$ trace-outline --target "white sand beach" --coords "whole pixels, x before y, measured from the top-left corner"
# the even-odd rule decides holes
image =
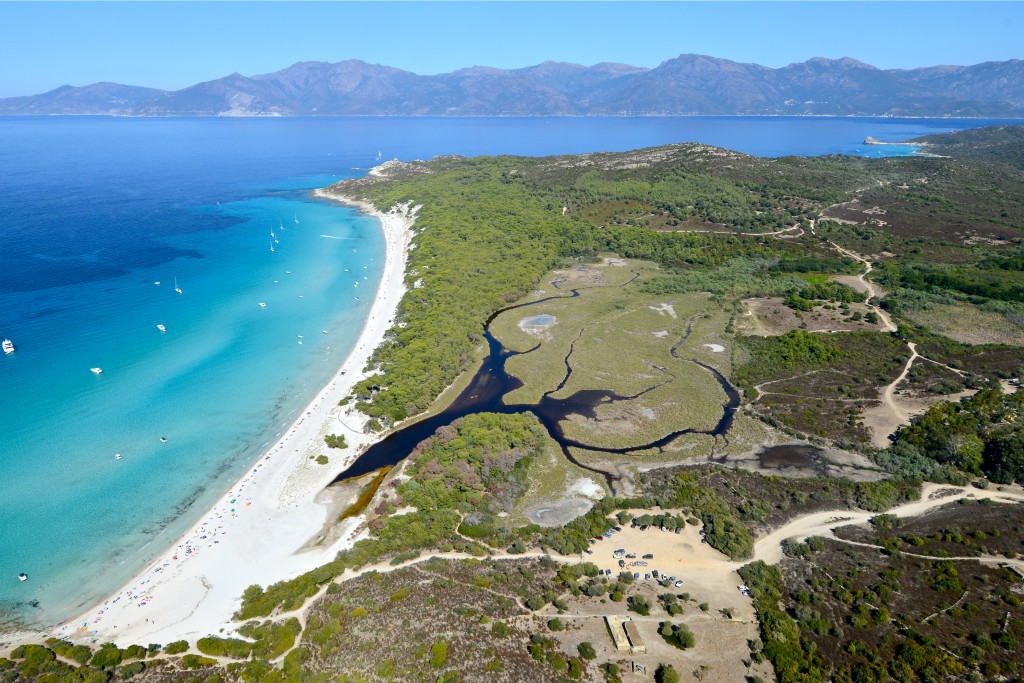
[[[40,636],[52,635],[86,643],[116,642],[120,646],[188,640],[233,631],[232,614],[237,610],[243,590],[252,583],[265,585],[296,576],[333,559],[338,551],[351,544],[358,519],[348,520],[339,538],[327,547],[302,549],[321,530],[329,514],[326,506],[315,501],[321,490],[375,438],[362,433],[365,416],[339,403],[365,375],[364,369],[373,350],[382,342],[405,291],[404,274],[416,208],[394,206],[386,215],[369,205],[316,190],[316,196],[341,201],[379,219],[386,239],[386,259],[383,276],[368,318],[356,345],[331,381],[318,394],[289,428],[187,533],[114,594],[80,616],[42,634],[26,634],[26,640],[40,642]],[[343,434],[348,444],[344,451],[325,448],[323,437],[329,433]],[[322,453],[328,455],[331,463],[324,467],[310,458]]]

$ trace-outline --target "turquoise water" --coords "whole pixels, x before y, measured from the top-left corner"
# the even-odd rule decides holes
[[[978,120],[810,119],[712,117],[657,119],[113,119],[86,118],[0,119],[0,337],[11,337],[18,351],[0,359],[0,619],[45,624],[70,616],[121,584],[193,522],[291,421],[339,366],[361,330],[383,265],[383,241],[376,221],[308,196],[308,189],[365,172],[378,156],[408,160],[442,154],[555,154],[626,149],[694,140],[760,155],[897,152],[897,146],[864,147],[864,136],[890,140],[992,123]]]
[[[351,210],[289,197],[262,197],[216,206],[217,213],[240,219],[229,228],[168,239],[171,244],[199,252],[203,258],[179,259],[118,278],[46,290],[44,297],[64,310],[21,321],[17,328],[17,352],[4,360],[5,429],[0,437],[0,478],[4,483],[4,523],[0,528],[3,556],[0,577],[28,571],[31,599],[39,600],[40,616],[70,611],[97,596],[68,579],[68,561],[104,576],[96,585],[100,594],[129,577],[144,562],[189,525],[293,419],[344,358],[360,331],[383,267],[383,241],[376,221],[356,216]],[[39,293],[5,295],[5,304],[31,310]],[[272,225],[278,241],[270,253]],[[183,294],[174,292],[175,277]]]

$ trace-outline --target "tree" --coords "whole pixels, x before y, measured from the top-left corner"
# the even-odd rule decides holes
[[[675,670],[673,666],[669,664],[660,664],[655,673],[655,681],[658,683],[679,683],[680,679],[679,673]]]
[[[577,648],[579,654],[583,659],[592,660],[596,658],[596,651],[592,643],[586,641],[579,644]]]

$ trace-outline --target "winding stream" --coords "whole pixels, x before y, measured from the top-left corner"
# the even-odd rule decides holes
[[[564,399],[551,396],[564,387],[572,374],[571,357],[575,344],[582,336],[584,329],[573,343],[564,359],[566,374],[555,389],[545,392],[539,402],[533,405],[506,405],[503,401],[505,395],[521,387],[522,381],[508,374],[505,367],[508,358],[533,352],[540,347],[540,343],[522,353],[507,350],[493,335],[490,328],[495,318],[505,312],[553,300],[579,297],[578,290],[573,289],[569,295],[548,297],[499,309],[488,318],[484,326],[489,353],[468,385],[444,411],[395,431],[369,448],[347,469],[339,474],[332,483],[364,475],[384,467],[393,466],[405,459],[420,442],[434,434],[437,429],[467,415],[486,412],[505,414],[533,414],[561,449],[564,456],[573,464],[602,476],[610,488],[618,476],[580,462],[571,452],[572,447],[594,452],[625,455],[652,449],[661,449],[680,436],[688,434],[702,434],[716,437],[725,435],[740,404],[740,394],[717,369],[695,360],[689,360],[714,376],[728,397],[722,416],[711,430],[689,428],[673,431],[660,438],[646,443],[620,448],[600,447],[566,437],[560,423],[573,414],[595,419],[598,406],[621,401],[633,400],[671,381],[666,380],[632,395],[621,395],[611,390],[581,390]],[[671,349],[671,354],[678,359],[677,349],[688,337],[692,329],[692,320],[683,339]],[[667,375],[668,370],[653,366]]]

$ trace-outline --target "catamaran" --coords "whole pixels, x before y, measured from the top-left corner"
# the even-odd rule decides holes
[[[2,343],[2,347],[3,351],[7,354],[13,354],[15,350],[13,343],[10,339],[4,339]]]

